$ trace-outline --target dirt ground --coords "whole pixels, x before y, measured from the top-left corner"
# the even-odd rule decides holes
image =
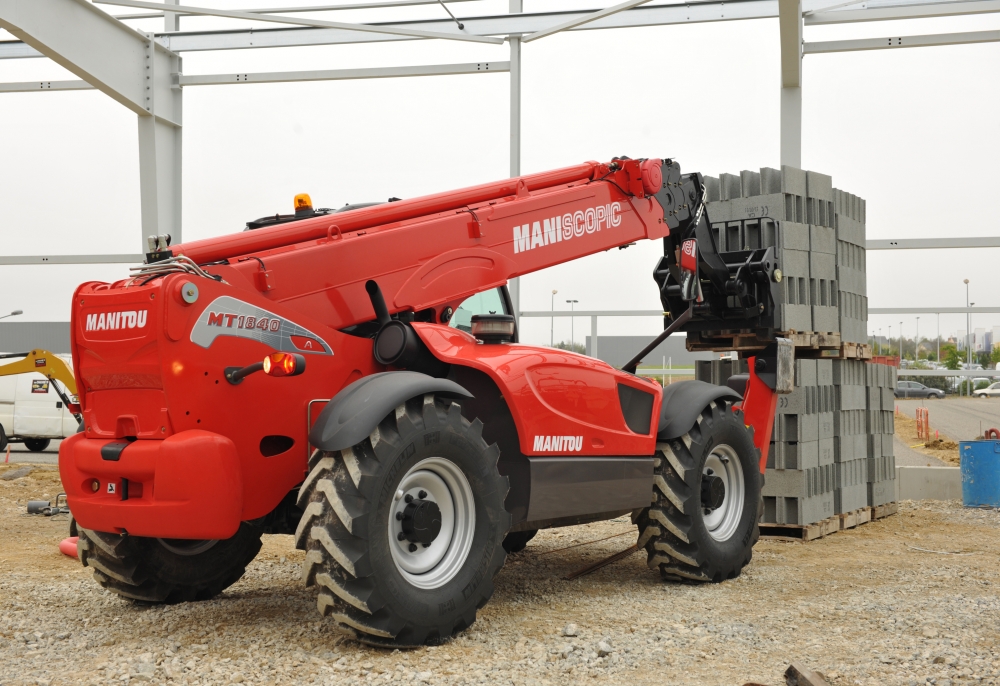
[[[103,591],[76,560],[59,554],[57,544],[66,534],[67,520],[24,515],[27,499],[52,497],[60,489],[55,469],[42,465],[27,476],[0,484],[0,684],[126,684],[132,681],[171,684],[287,683],[360,684],[574,684],[741,685],[749,681],[778,685],[790,660],[821,671],[834,685],[1000,684],[999,511],[963,509],[957,502],[904,502],[897,515],[805,544],[763,540],[756,547],[753,561],[740,578],[718,585],[683,585],[661,582],[639,553],[570,582],[563,575],[632,545],[635,531],[627,519],[540,533],[522,554],[511,556],[495,581],[497,592],[471,628],[443,646],[403,652],[371,649],[340,637],[316,611],[314,590],[303,588],[299,577],[302,554],[292,548],[290,536],[269,536],[244,578],[215,600],[164,607],[141,607]]]
[[[909,448],[923,455],[934,458],[943,462],[947,465],[956,467],[960,466],[958,443],[938,430],[931,425],[931,439],[918,438],[916,420],[904,414],[900,413],[894,416],[895,435]]]

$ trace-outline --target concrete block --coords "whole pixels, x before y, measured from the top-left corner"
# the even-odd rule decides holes
[[[816,414],[817,421],[818,440],[831,439],[835,436],[834,427],[834,412],[830,411]]]
[[[819,416],[814,414],[810,415],[786,414],[784,415],[776,415],[776,423],[778,427],[776,440],[784,442],[802,442],[817,441],[819,437],[818,422]],[[790,467],[794,468],[805,468],[803,467]]]
[[[806,171],[806,193],[807,197],[813,198],[825,201],[833,201],[833,196],[832,177],[827,175],[811,171]]]
[[[764,247],[775,247],[782,250],[792,250],[807,251],[811,250],[811,237],[809,225],[794,221],[777,219],[775,242]]]
[[[818,440],[818,466],[820,467],[831,466],[835,464],[835,451],[833,438],[826,438]]]
[[[867,444],[866,455],[869,459],[869,481],[873,481],[878,480],[872,470],[876,469],[875,463],[871,461],[881,458],[882,452],[882,438],[881,434],[867,434]]]
[[[777,306],[775,328],[780,331],[812,331],[812,314],[810,305],[793,305],[782,303]]]
[[[863,386],[849,386],[842,385],[838,386],[834,386],[835,392],[835,410],[862,410],[866,409],[866,403],[865,390]]]
[[[797,387],[812,386],[817,386],[817,360],[796,359],[794,369],[794,384]]]
[[[836,487],[845,487],[861,485],[867,483],[867,466],[865,458],[835,463],[836,471]]]
[[[735,175],[723,173],[719,176],[721,188],[721,200],[732,200],[741,198],[742,196],[740,177]]]
[[[866,391],[867,410],[872,411],[881,411],[882,400],[881,389],[877,387],[868,387]]]
[[[837,252],[837,243],[835,229],[827,226],[811,225],[809,226],[810,250],[814,252],[835,255]]]
[[[818,440],[803,442],[785,442],[775,443],[777,450],[774,462],[774,468],[781,470],[807,470],[819,467]],[[799,495],[797,491],[785,495]]]
[[[825,519],[834,515],[834,492],[827,493],[808,498],[782,497],[764,497],[764,510],[762,516],[762,522],[782,524],[810,524]]]
[[[826,359],[822,359],[820,360],[816,360],[817,368],[817,385],[822,386],[833,386],[832,360]]]
[[[836,281],[837,277],[836,257],[835,254],[829,253],[809,252],[809,272],[810,278],[817,280],[822,279],[826,281]],[[818,300],[814,304],[830,304],[827,302],[822,302]]]
[[[766,496],[801,497],[807,498],[813,496],[831,492],[835,489],[836,472],[834,464],[803,469],[769,469],[765,471],[765,482],[761,493]]]
[[[782,178],[781,171],[771,168],[760,168],[761,194],[768,195],[766,194],[782,193]]]
[[[897,500],[896,491],[896,480],[892,479],[873,483],[867,483],[868,506],[876,506],[886,504]]]
[[[897,467],[896,471],[898,486],[898,500],[958,500],[962,499],[961,476],[960,469],[956,467]]]
[[[859,461],[866,470],[868,464],[865,462],[867,454],[867,436],[864,434],[855,434],[857,435],[834,436],[834,455],[835,463],[842,462]]]
[[[840,321],[838,309],[834,306],[820,306],[814,305],[812,308],[812,331],[825,332],[836,332],[840,331]]]
[[[703,177],[706,190],[706,201],[710,203],[721,201],[721,188],[719,179],[715,177],[706,176]]]
[[[884,411],[893,411],[895,407],[895,400],[893,388],[884,387],[879,389],[881,397],[881,409]]]
[[[853,385],[862,386],[866,385],[865,380],[865,363],[859,360],[842,360],[837,359],[831,360],[834,386],[840,386]],[[866,409],[865,408],[851,408],[849,409]]]
[[[782,165],[781,169],[782,179],[782,192],[798,196],[806,197],[807,192],[807,179],[806,174],[803,170],[785,165]]]
[[[840,216],[837,219],[837,239],[858,246],[865,246],[866,232],[865,225],[848,217]]]
[[[844,514],[867,506],[868,502],[868,485],[864,483],[835,489],[834,494],[834,506],[836,514]]]
[[[761,195],[761,178],[759,173],[745,170],[740,172],[742,196],[744,198]]]

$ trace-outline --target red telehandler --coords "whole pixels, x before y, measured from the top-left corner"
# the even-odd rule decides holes
[[[650,566],[668,579],[718,582],[741,574],[756,541],[761,484],[778,392],[790,391],[791,349],[774,335],[774,289],[781,276],[771,248],[719,254],[705,211],[702,176],[682,173],[673,160],[614,158],[421,198],[314,211],[307,196],[297,196],[295,214],[256,219],[241,233],[171,246],[168,236],[150,236],[147,259],[126,281],[82,284],[72,296],[72,351],[84,428],[60,447],[60,474],[80,530],[78,554],[104,588],[137,601],[170,603],[211,598],[238,580],[259,550],[263,533],[290,533],[305,554],[304,582],[319,587],[318,608],[343,631],[373,645],[409,646],[442,641],[474,622],[508,553],[522,549],[538,529],[604,520],[631,513]],[[574,352],[519,344],[507,286],[508,279],[643,239],[663,239],[664,254],[653,273],[664,305],[665,332],[622,370]],[[692,380],[663,387],[634,373],[639,359],[674,330],[752,329],[774,340],[750,359],[749,373],[723,388]]]

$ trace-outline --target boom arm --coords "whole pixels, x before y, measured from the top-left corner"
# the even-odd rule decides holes
[[[605,164],[595,162],[451,192],[327,215],[242,233],[173,246],[174,263],[183,255],[225,281],[260,291],[267,298],[299,310],[339,330],[375,319],[365,285],[371,279],[379,284],[390,313],[413,312],[420,321],[444,321],[447,304],[507,282],[512,278],[643,239],[665,238],[665,251],[673,255],[676,238],[692,235],[706,220],[703,209],[703,187],[700,174],[681,175],[680,166],[672,160],[617,158]],[[158,262],[147,267],[151,272],[168,266]],[[703,272],[712,274],[712,264],[706,261]]]
[[[77,396],[77,388],[74,375],[67,364],[53,353],[42,349],[38,349],[23,353],[9,353],[0,355],[0,359],[7,359],[17,357],[23,357],[24,359],[0,366],[0,376],[16,375],[35,372],[40,373],[53,382],[57,381],[63,384],[69,392],[70,396]],[[61,399],[75,416],[79,417],[79,411],[76,402],[61,389],[58,384],[53,383],[53,387]]]

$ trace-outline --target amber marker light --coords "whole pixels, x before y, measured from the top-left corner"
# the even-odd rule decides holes
[[[306,364],[305,357],[298,354],[282,352],[278,352],[268,355],[263,362],[263,371],[268,375],[277,377],[294,376],[301,374],[305,371]]]
[[[299,193],[295,198],[294,204],[296,213],[304,210],[312,211],[312,198],[310,198],[308,193]]]

